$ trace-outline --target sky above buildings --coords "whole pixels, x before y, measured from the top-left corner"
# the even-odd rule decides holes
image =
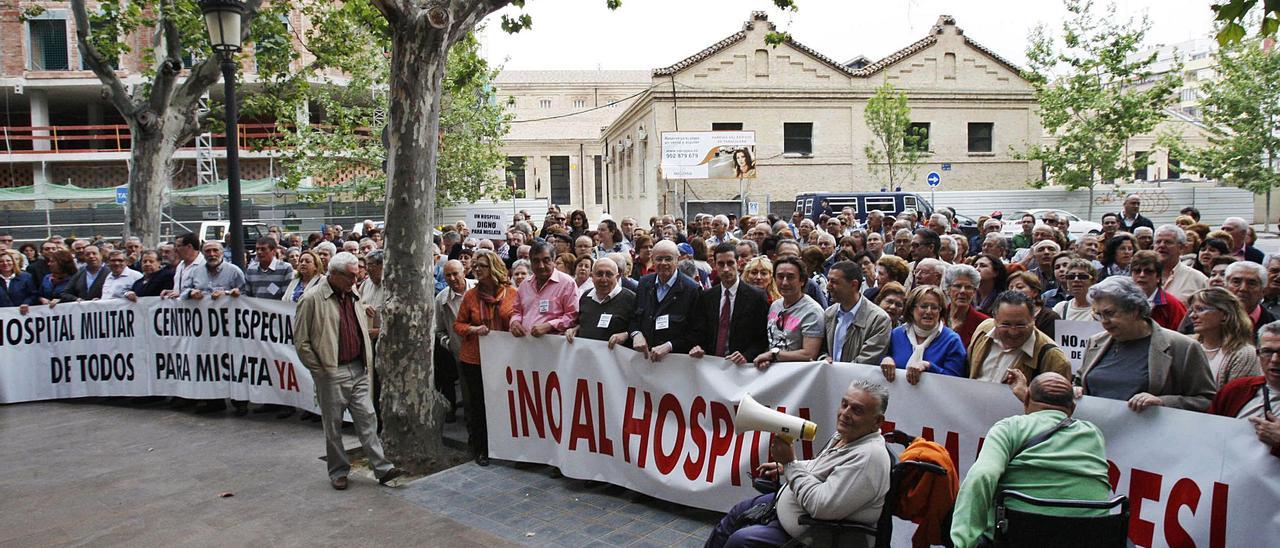
[[[623,0],[622,7],[612,12],[605,7],[605,0],[529,0],[524,11],[533,17],[533,28],[511,36],[501,30],[497,14],[488,18],[484,39],[485,54],[491,63],[512,70],[579,69],[650,69],[674,64],[740,29],[753,10],[765,10],[781,30],[789,30],[795,39],[842,63],[861,54],[874,61],[923,37],[941,14],[953,15],[966,35],[1023,67],[1026,63],[1025,51],[1031,29],[1044,22],[1056,35],[1067,13],[1060,0],[798,0],[800,11],[790,14],[774,9],[770,0]],[[1147,45],[1171,44],[1212,34],[1211,0],[1115,0],[1118,16],[1139,18],[1145,14],[1152,22]],[[509,7],[499,13],[520,13],[516,8]]]

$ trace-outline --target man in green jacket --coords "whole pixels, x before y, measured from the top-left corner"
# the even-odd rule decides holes
[[[1025,376],[1017,368],[1009,370],[1006,381],[1025,406],[1025,414],[1002,419],[989,430],[977,460],[968,472],[960,488],[953,517],[951,536],[956,548],[978,546],[981,537],[994,538],[994,497],[999,490],[1015,490],[1037,498],[1083,500],[1106,500],[1110,494],[1104,438],[1100,429],[1088,421],[1076,420],[1058,430],[1040,443],[1025,447],[1026,441],[1056,427],[1073,413],[1075,405],[1072,384],[1059,373],[1045,372],[1035,377],[1028,386]],[[1100,510],[1044,509],[1030,507],[1009,499],[1009,508],[1056,515],[1099,515]]]

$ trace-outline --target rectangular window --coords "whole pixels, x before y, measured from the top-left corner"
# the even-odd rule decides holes
[[[877,210],[889,213],[896,213],[895,199],[891,196],[885,196],[883,197],[868,197],[864,198],[865,207],[868,212]]]
[[[507,157],[506,174],[506,178],[513,191],[522,191],[526,189],[525,165],[525,157]]]
[[[540,99],[539,104],[540,108],[545,109],[550,109],[552,102],[550,99]]]
[[[924,152],[929,151],[929,143],[930,123],[926,122],[911,122],[904,137],[903,147],[907,150],[916,150]]]
[[[912,210],[917,212],[921,212],[918,201],[915,196],[903,196],[903,206],[904,210]]]
[[[739,122],[712,122],[712,131],[741,131],[743,128],[743,123]]]
[[[598,155],[593,156],[595,189],[595,203],[600,204],[604,203],[604,182],[602,157]]]
[[[1169,159],[1167,165],[1168,179],[1178,179],[1182,178],[1182,174],[1181,170],[1180,161],[1176,159]]]
[[[784,153],[791,154],[812,155],[812,137],[813,123],[784,123]]]
[[[1145,151],[1135,152],[1134,159],[1134,179],[1140,181],[1145,181],[1149,180],[1148,171],[1149,163],[1148,165],[1149,152]]]
[[[968,123],[968,152],[973,153],[990,153],[993,149],[993,123],[985,122],[980,123]]]
[[[573,103],[574,108],[584,108],[588,105],[586,105],[586,100],[582,99],[575,99]]]
[[[54,71],[59,70],[69,70],[67,28],[66,19],[36,19],[28,21],[30,36],[30,65],[32,70]]]

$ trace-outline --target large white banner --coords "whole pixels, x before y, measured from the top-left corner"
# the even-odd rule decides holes
[[[756,178],[755,147],[755,135],[753,131],[712,131],[708,132],[662,132],[661,155],[661,169],[663,177],[669,179],[741,179]]]
[[[180,301],[147,297],[135,303],[119,300],[61,304],[55,307],[33,306],[25,317],[15,308],[0,308],[0,403],[97,396],[176,396],[195,399],[231,398],[259,403],[281,404],[318,412],[311,376],[298,359],[293,344],[294,304],[246,297],[224,297],[218,300]]]
[[[761,372],[716,358],[700,360],[674,354],[655,364],[631,350],[582,339],[568,345],[561,337],[515,339],[503,332],[482,338],[482,357],[491,455],[496,458],[553,464],[570,477],[609,482],[675,502],[722,512],[751,494],[750,470],[767,458],[769,435],[733,433],[734,408],[744,392],[761,402],[810,419],[819,425],[818,442],[801,444],[799,458],[809,458],[833,432],[838,401],[849,381],[859,378],[885,383],[877,367],[849,364],[781,363]],[[1280,537],[1280,460],[1269,455],[1246,421],[1160,408],[1134,414],[1120,401],[1083,398],[1075,416],[1096,423],[1105,432],[1113,486],[1131,499],[1131,539],[1140,546],[1258,546]],[[889,427],[924,436],[945,445],[963,473],[974,463],[984,434],[995,421],[1023,411],[1006,386],[929,374],[917,386],[909,386],[901,375],[890,385]]]

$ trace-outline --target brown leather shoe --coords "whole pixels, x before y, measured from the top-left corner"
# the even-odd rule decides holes
[[[384,486],[395,479],[404,475],[405,474],[404,470],[394,467],[390,470],[379,479],[379,483]]]
[[[348,478],[345,476],[334,479],[331,480],[331,486],[336,490],[346,490],[348,486]]]

